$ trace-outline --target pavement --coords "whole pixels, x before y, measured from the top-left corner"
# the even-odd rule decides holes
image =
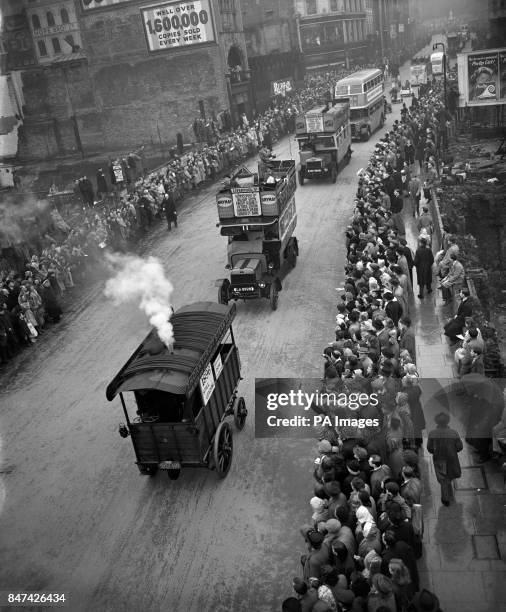
[[[479,465],[470,446],[464,441],[464,449],[459,455],[463,476],[455,482],[455,500],[448,508],[441,504],[438,484],[430,455],[424,449],[420,462],[423,476],[424,492],[422,501],[425,527],[423,556],[419,563],[422,588],[427,588],[438,596],[443,612],[497,612],[506,608],[506,487],[499,466],[492,462]],[[465,439],[465,427],[462,419],[466,401],[457,378],[453,352],[443,332],[444,323],[454,315],[456,304],[445,305],[433,279],[433,294],[422,299],[414,298],[412,317],[416,334],[417,365],[421,380],[423,407],[427,425],[424,438],[425,448],[428,431],[435,427],[433,417],[442,410],[448,410],[452,418],[450,425]],[[417,232],[414,219],[405,215],[408,245],[415,251],[417,243]],[[401,70],[401,80],[409,69],[409,62]],[[413,287],[417,288],[415,270]],[[433,244],[434,254],[440,246]]]

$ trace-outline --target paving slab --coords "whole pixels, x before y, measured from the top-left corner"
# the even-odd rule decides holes
[[[475,559],[480,560],[500,560],[500,552],[496,536],[494,535],[474,535],[472,538]]]

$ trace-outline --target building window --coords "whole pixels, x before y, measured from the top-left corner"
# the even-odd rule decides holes
[[[330,0],[330,11],[333,12],[337,12],[338,10],[338,4],[337,0]]]
[[[317,13],[317,9],[316,0],[306,0],[306,11],[308,15],[312,15]]]
[[[53,49],[55,54],[61,53],[61,47],[60,42],[58,38],[52,38],[52,43]]]
[[[74,51],[75,43],[75,42],[72,35],[68,35],[65,37],[65,41],[72,47],[72,51]]]
[[[235,13],[234,0],[220,0],[219,3],[219,8],[221,13]]]
[[[56,26],[55,25],[55,20],[52,12],[50,11],[49,10],[46,14],[46,16],[48,27]]]
[[[69,18],[68,11],[64,8],[62,8],[60,12],[61,16],[61,20],[63,24],[68,24],[69,22]]]
[[[37,14],[33,14],[32,17],[32,26],[34,30],[40,29],[41,27],[40,19],[38,15]]]
[[[42,40],[37,41],[37,42],[39,53],[39,54],[41,57],[46,56],[48,55],[45,43],[43,40]]]

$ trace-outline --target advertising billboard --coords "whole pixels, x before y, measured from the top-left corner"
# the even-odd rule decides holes
[[[460,54],[457,58],[458,78],[460,95],[459,100],[459,106],[481,106],[501,104],[506,104],[506,48],[478,51]]]
[[[293,80],[291,77],[285,79],[271,82],[271,94],[274,96],[279,95],[284,96],[288,93],[294,90]]]
[[[177,0],[140,8],[147,45],[149,52],[167,51],[209,43],[215,42],[216,38],[212,16],[210,0],[196,0],[190,3],[183,0]]]
[[[37,65],[33,40],[25,13],[15,15],[5,16],[3,22],[3,28],[1,34],[1,39],[7,55],[7,71],[22,69]]]

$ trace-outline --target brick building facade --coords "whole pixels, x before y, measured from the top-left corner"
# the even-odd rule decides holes
[[[201,0],[194,5],[190,2],[142,2],[137,0],[76,0],[75,8],[78,27],[72,31],[74,45],[61,43],[61,53],[52,53],[50,60],[22,73],[26,106],[25,123],[21,132],[19,154],[22,159],[38,159],[80,150],[87,153],[110,150],[133,149],[147,143],[175,143],[178,131],[186,142],[195,141],[193,122],[198,118],[204,120],[221,115],[224,121],[238,121],[242,112],[251,112],[251,99],[247,68],[247,55],[238,0]],[[61,8],[55,0],[22,0],[27,14],[40,13],[42,21],[48,5],[55,14],[64,7],[68,12],[69,0],[61,3]],[[203,43],[193,45],[174,42],[174,13],[181,23],[190,24],[185,32],[201,32],[191,35],[200,38],[203,30],[210,38],[203,37]],[[153,30],[154,45],[165,36],[171,48],[153,49],[148,39],[148,26]],[[193,28],[202,7],[207,8],[206,27],[199,23]],[[156,5],[159,10],[146,16],[140,9]],[[57,35],[48,30],[48,37],[53,38]],[[148,24],[146,19],[159,16]],[[189,11],[187,17],[181,18],[185,10]],[[56,51],[49,39],[49,49]],[[41,22],[41,28],[52,27]],[[46,33],[38,31],[39,38]]]

